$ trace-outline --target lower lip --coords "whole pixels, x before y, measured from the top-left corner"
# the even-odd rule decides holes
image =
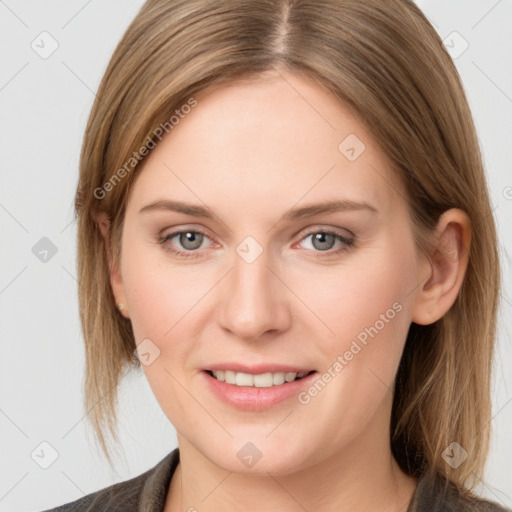
[[[286,382],[281,385],[266,387],[239,386],[220,381],[206,372],[202,371],[207,383],[207,384],[216,395],[225,402],[239,409],[254,411],[258,411],[270,408],[292,397],[296,397],[304,388],[310,386],[313,380],[318,374],[316,371],[298,380],[291,382]]]

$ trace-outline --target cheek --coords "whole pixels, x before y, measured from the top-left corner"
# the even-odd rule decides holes
[[[205,272],[194,271],[193,265],[173,265],[166,260],[166,254],[164,249],[157,247],[142,247],[131,251],[123,261],[123,281],[130,311],[130,315],[137,341],[146,337],[157,340],[163,340],[172,335],[174,329],[182,329],[184,325],[190,322],[190,315],[194,315],[201,299],[207,292],[209,283],[205,281]],[[179,324],[180,320],[186,316],[187,321]]]
[[[318,322],[322,330],[322,334],[327,334],[329,339],[333,340],[333,348],[341,348],[346,341],[350,341],[361,332],[377,323],[377,327],[382,327],[381,315],[388,331],[388,325],[396,324],[396,319],[406,317],[402,312],[406,310],[412,298],[410,293],[414,286],[415,269],[412,256],[405,254],[401,255],[394,251],[385,252],[377,251],[358,261],[354,258],[353,263],[324,270],[320,280],[318,275],[308,279],[296,279],[298,295],[304,297],[309,308],[323,322]],[[397,309],[402,311],[397,315]]]
[[[195,336],[193,332],[196,315],[200,314],[200,298],[207,292],[207,283],[203,282],[200,286],[198,273],[167,263],[165,251],[159,248],[137,247],[133,244],[123,260],[123,279],[136,345],[149,338],[156,348],[151,345],[152,355],[159,353],[151,363],[142,367],[153,393],[163,410],[176,425],[180,425],[183,410],[191,410],[196,405],[191,397],[179,383],[184,381],[183,375],[186,371],[186,365],[193,347],[187,341]]]
[[[386,244],[392,249],[379,251],[355,264],[332,269],[325,280],[328,286],[309,288],[308,305],[323,322],[314,319],[316,328],[309,322],[311,335],[317,342],[317,349],[323,354],[324,370],[336,374],[331,388],[319,401],[325,400],[325,407],[334,402],[356,421],[363,421],[362,416],[369,417],[392,386],[410,324],[412,297],[411,291],[414,287],[415,273],[414,252],[412,246],[401,245],[400,250],[393,249],[394,244]]]

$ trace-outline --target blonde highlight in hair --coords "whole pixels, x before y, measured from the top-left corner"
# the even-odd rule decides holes
[[[200,92],[284,69],[311,78],[355,112],[385,152],[406,192],[418,247],[427,254],[430,249],[430,237],[442,212],[454,207],[464,210],[472,222],[472,238],[467,272],[457,300],[445,316],[430,326],[411,325],[396,380],[390,439],[393,454],[406,474],[417,476],[424,472],[441,474],[461,488],[473,488],[483,471],[488,450],[491,407],[490,384],[500,279],[496,231],[475,127],[459,75],[438,34],[411,0],[228,0],[151,0],[145,3],[117,46],[100,85],[84,136],[75,206],[78,223],[78,266],[80,314],[86,350],[85,400],[89,418],[106,457],[110,460],[107,433],[116,440],[116,410],[117,388],[124,369],[141,367],[134,354],[135,342],[131,323],[117,311],[109,280],[109,268],[121,262],[121,236],[127,197],[140,166],[136,165],[100,199],[94,195],[151,138],[156,127],[167,121],[173,112]],[[455,470],[442,459],[443,451],[455,440],[470,454],[468,460]],[[96,221],[101,211],[110,219],[109,239],[105,245]]]

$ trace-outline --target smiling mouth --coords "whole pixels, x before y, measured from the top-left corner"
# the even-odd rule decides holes
[[[299,380],[315,372],[315,370],[308,372],[269,372],[258,374],[252,374],[241,372],[237,372],[229,370],[205,370],[209,375],[219,381],[236,386],[243,387],[254,387],[265,388],[283,385],[289,383]]]

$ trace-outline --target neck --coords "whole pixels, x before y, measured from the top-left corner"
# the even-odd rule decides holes
[[[341,449],[320,462],[293,473],[266,476],[241,474],[224,470],[214,464],[179,434],[180,462],[173,476],[166,501],[165,512],[205,512],[222,510],[226,512],[236,511],[259,512],[263,510],[278,510],[282,512],[295,512],[299,510],[315,510],[325,512],[361,511],[406,512],[416,488],[416,481],[402,472],[392,455],[389,440],[389,431],[381,428],[382,421],[373,421],[365,430]]]

